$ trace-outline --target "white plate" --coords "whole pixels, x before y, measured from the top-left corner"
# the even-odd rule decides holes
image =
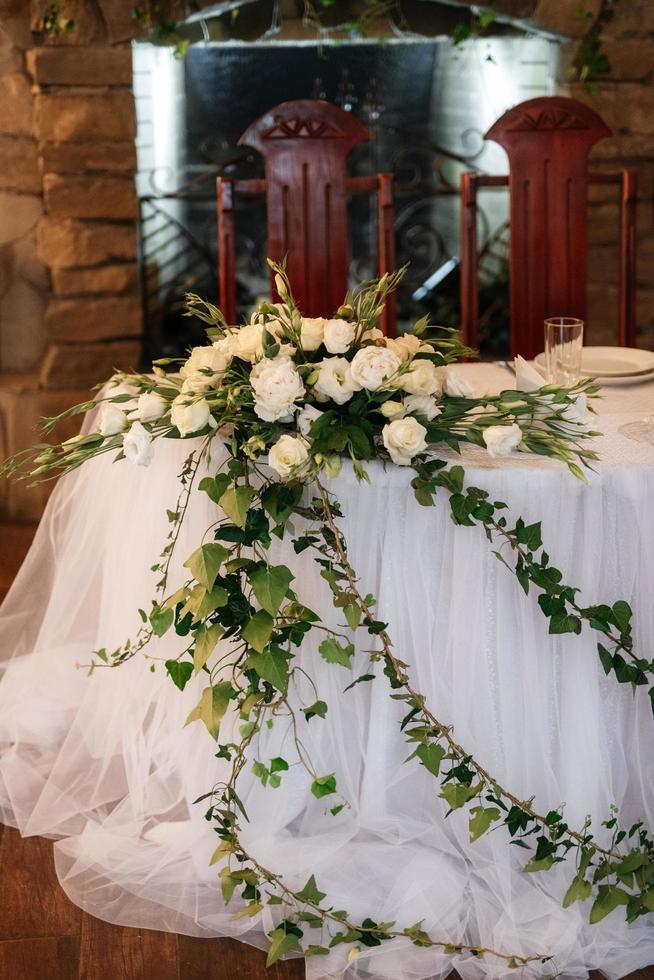
[[[643,375],[654,371],[654,352],[640,349],[621,347],[607,347],[591,346],[582,348],[581,365],[581,375],[607,379],[627,379],[636,375]],[[534,363],[543,373],[546,368],[545,353],[540,353],[535,359]]]

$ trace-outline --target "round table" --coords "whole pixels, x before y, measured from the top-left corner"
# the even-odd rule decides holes
[[[216,867],[208,866],[217,841],[195,800],[226,771],[203,727],[184,724],[204,685],[197,677],[181,693],[169,682],[162,661],[179,653],[181,638],[167,635],[119,670],[75,671],[98,646],[117,647],[139,628],[138,608],[149,608],[156,576],[150,572],[169,530],[165,510],[175,506],[178,474],[190,443],[163,440],[148,471],[100,458],[60,481],[28,557],[0,614],[0,658],[6,667],[0,686],[0,817],[25,833],[54,836],[58,875],[70,898],[95,916],[120,924],[207,936],[230,935],[261,946],[274,923],[270,909],[260,919],[231,919],[239,905],[223,906]],[[647,696],[605,676],[596,653],[596,636],[586,626],[580,636],[549,636],[534,593],[526,597],[513,576],[497,561],[482,529],[454,526],[445,491],[432,508],[418,506],[410,486],[411,469],[368,465],[371,484],[358,484],[349,466],[330,485],[344,509],[341,523],[362,592],[372,592],[400,659],[435,713],[488,770],[521,799],[533,796],[541,813],[565,803],[565,820],[578,827],[590,812],[598,840],[607,837],[601,825],[617,803],[626,822],[641,818],[654,827],[654,724]],[[523,873],[526,852],[510,845],[502,826],[471,845],[466,811],[449,814],[432,777],[412,760],[398,728],[404,707],[389,698],[388,682],[377,664],[375,681],[343,690],[369,667],[369,638],[360,640],[352,670],[323,662],[312,641],[298,655],[330,710],[303,726],[302,737],[317,773],[334,773],[347,806],[336,816],[311,795],[305,770],[292,765],[278,789],[265,788],[246,769],[239,788],[250,818],[243,840],[261,862],[301,888],[311,873],[337,909],[406,927],[418,921],[434,938],[486,945],[509,953],[553,955],[553,962],[525,969],[526,976],[584,977],[593,968],[615,978],[654,962],[654,924],[649,916],[628,927],[620,908],[595,927],[588,924],[589,902],[561,909],[574,858],[543,873]],[[557,462],[518,454],[498,462],[474,446],[461,453],[467,481],[507,503],[509,520],[541,521],[545,549],[586,605],[626,599],[634,609],[636,649],[649,657],[654,647],[654,445],[632,441],[619,432],[622,424],[654,411],[654,383],[605,387],[599,407],[597,449],[602,458],[585,486]],[[348,967],[346,946],[307,961],[308,979],[436,980],[454,968],[467,979],[516,975],[496,960],[453,957],[399,940],[366,950]],[[289,543],[273,542],[270,558],[292,567],[299,599],[337,623],[324,581],[308,553],[295,557]],[[216,514],[205,494],[195,493],[179,543],[171,588],[185,577],[181,565]],[[513,374],[495,365],[462,366],[477,394],[515,387]],[[264,759],[291,753],[284,725],[263,734],[256,755]],[[226,717],[220,741],[228,740],[239,719]]]

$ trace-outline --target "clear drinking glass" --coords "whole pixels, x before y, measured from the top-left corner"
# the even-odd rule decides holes
[[[578,382],[581,371],[581,360],[584,322],[580,319],[560,316],[547,318],[544,322],[545,356],[547,375],[549,383],[570,387]]]

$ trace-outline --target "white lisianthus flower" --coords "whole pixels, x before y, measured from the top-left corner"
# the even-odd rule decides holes
[[[254,322],[237,328],[232,334],[231,346],[233,355],[249,363],[253,363],[263,356],[263,335],[264,327],[262,322]],[[270,323],[266,328],[271,332]]]
[[[420,340],[413,334],[407,333],[394,338],[388,338],[386,342],[386,346],[395,352],[402,361],[406,361],[415,355],[418,351],[420,347]]]
[[[109,437],[117,434],[127,429],[128,421],[126,414],[119,405],[109,402],[104,402],[100,410],[97,425],[97,431],[104,437]]]
[[[301,323],[300,339],[302,347],[305,351],[314,351],[318,349],[323,342],[326,319],[321,317],[311,318],[303,317]]]
[[[492,457],[500,457],[510,455],[513,450],[517,448],[522,439],[522,432],[517,422],[510,425],[501,425],[491,426],[483,430],[483,438],[487,448],[488,454]]]
[[[417,420],[411,417],[396,419],[385,425],[382,431],[383,443],[391,458],[394,463],[401,466],[410,465],[414,456],[428,448],[425,438],[427,431]]]
[[[344,353],[349,349],[355,339],[356,325],[343,319],[330,319],[325,321],[324,326],[324,343],[328,352],[332,354],[340,354]]]
[[[405,412],[405,407],[401,402],[390,400],[383,403],[380,408],[381,413],[387,418],[391,419],[403,415]]]
[[[473,389],[459,372],[448,366],[445,372],[444,390],[449,395],[455,397],[460,397],[469,398],[473,396]]]
[[[226,351],[214,345],[207,345],[193,348],[190,356],[180,370],[180,376],[185,382],[186,390],[193,391],[208,390],[219,382],[227,369],[231,361],[231,355]]]
[[[154,452],[152,436],[148,431],[140,422],[136,421],[124,436],[123,441],[123,450],[127,459],[134,464],[144,466],[149,466],[153,458]]]
[[[140,395],[134,415],[140,422],[149,422],[158,420],[166,413],[168,404],[165,398],[156,392],[147,392]]]
[[[365,341],[369,340],[374,341],[384,338],[385,335],[383,333],[379,328],[375,327],[369,329],[364,332],[361,339]]]
[[[345,358],[338,357],[324,358],[315,365],[318,370],[318,378],[314,385],[314,389],[319,399],[327,401],[331,399],[337,404],[342,405],[349,401],[354,393],[359,390],[361,386],[353,380],[350,364]]]
[[[275,470],[283,480],[297,474],[306,464],[309,458],[307,444],[304,439],[284,433],[270,449],[268,460],[270,467]]]
[[[430,360],[418,359],[412,362],[408,371],[399,378],[399,386],[409,394],[418,395],[430,395],[440,397],[442,393],[442,381],[440,372]]]
[[[413,394],[404,399],[403,406],[406,414],[415,414],[423,416],[430,422],[441,413],[441,409],[436,402],[434,398],[427,395]]]
[[[300,432],[303,436],[308,436],[311,424],[324,414],[311,404],[307,404],[299,411],[296,417],[297,426]]]
[[[588,422],[589,413],[586,394],[583,392],[574,398],[573,403],[567,406],[563,412],[563,418],[568,421],[583,424]]]
[[[210,422],[211,414],[209,404],[205,399],[191,401],[186,395],[178,395],[172,403],[170,414],[171,424],[176,427],[182,437],[192,434],[201,430]]]
[[[276,421],[286,416],[293,411],[295,401],[303,396],[305,392],[304,384],[293,362],[287,356],[257,365],[256,376],[251,375],[250,382],[255,394],[254,410],[258,417],[269,422]]]
[[[355,355],[351,363],[352,378],[360,387],[370,390],[379,390],[397,372],[401,363],[399,356],[387,347],[370,346],[360,349]]]

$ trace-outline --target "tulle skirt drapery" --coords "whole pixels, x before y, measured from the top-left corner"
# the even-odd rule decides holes
[[[94,649],[118,647],[140,627],[138,608],[149,608],[156,576],[147,569],[156,562],[168,532],[166,508],[174,508],[188,443],[164,442],[148,471],[100,458],[61,481],[0,617],[0,818],[22,832],[55,837],[56,867],[69,898],[92,914],[115,923],[204,936],[233,936],[264,947],[274,908],[257,920],[231,918],[239,905],[223,905],[216,868],[208,865],[217,841],[197,799],[226,773],[202,725],[184,725],[204,683],[197,677],[180,693],[167,676],[162,661],[179,653],[181,638],[167,635],[120,669],[84,670]],[[434,509],[420,508],[412,497],[409,472],[372,464],[372,485],[359,486],[348,468],[333,485],[342,506],[350,556],[365,591],[376,595],[398,656],[409,664],[412,680],[441,719],[453,725],[457,739],[521,799],[535,795],[540,812],[564,804],[567,823],[579,826],[589,812],[598,837],[614,803],[628,822],[641,818],[654,827],[652,720],[646,696],[619,686],[600,669],[590,629],[577,636],[549,637],[544,616],[492,554],[482,530],[453,526],[445,496]],[[239,789],[249,815],[243,841],[260,862],[300,888],[312,873],[333,906],[403,927],[419,922],[435,939],[479,944],[511,953],[553,955],[553,962],[528,968],[524,975],[578,978],[597,968],[615,979],[654,961],[654,926],[649,917],[627,926],[620,908],[595,927],[588,924],[588,902],[563,910],[561,902],[573,873],[572,858],[544,873],[524,874],[525,851],[510,846],[502,827],[471,845],[464,811],[449,815],[431,775],[411,761],[398,728],[403,708],[391,699],[384,674],[343,693],[352,678],[369,670],[363,639],[352,671],[324,663],[310,641],[299,654],[329,712],[303,726],[302,737],[317,772],[334,774],[348,805],[336,816],[311,795],[305,770],[292,765],[278,789],[264,788],[246,768]],[[606,468],[585,487],[555,465],[474,469],[468,477],[510,505],[510,516],[543,521],[543,536],[552,560],[589,603],[626,598],[635,610],[637,647],[648,657],[654,647],[654,558],[654,468]],[[456,958],[399,940],[366,950],[348,966],[344,946],[306,962],[308,979],[440,980],[454,967],[468,980],[516,975],[495,959]],[[330,595],[309,555],[295,556],[289,543],[273,542],[272,554],[294,570],[301,600],[331,618]],[[183,579],[181,564],[217,514],[206,495],[194,492],[173,565],[171,588]],[[285,725],[277,724],[258,742],[258,757],[292,756]],[[238,720],[227,717],[220,738],[227,741]]]

